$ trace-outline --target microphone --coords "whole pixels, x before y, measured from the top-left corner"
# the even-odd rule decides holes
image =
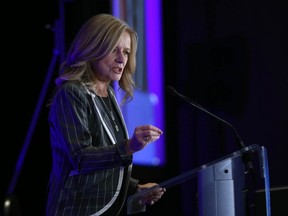
[[[205,108],[195,102],[186,96],[181,94],[180,93],[176,91],[176,89],[171,86],[168,86],[168,89],[170,93],[179,97],[193,106],[203,111],[214,118],[220,121],[231,128],[232,128],[237,138],[238,144],[240,145],[240,149],[244,149],[245,147],[244,143],[234,127],[229,123],[221,118],[215,115],[210,112]],[[252,152],[248,151],[250,152],[244,152],[242,155],[242,160],[245,165],[245,173],[250,173],[252,177],[252,182],[254,185],[256,181],[255,174],[253,166],[252,157]]]
[[[228,125],[233,131],[236,136],[238,143],[240,146],[240,148],[245,148],[244,142],[243,141],[239,135],[234,127],[228,122],[212,113],[202,106],[195,102],[191,99],[186,96],[181,94],[173,87],[169,85],[167,87],[170,93],[178,97],[179,97],[193,106],[202,111],[203,111],[214,118],[218,120],[226,125]]]

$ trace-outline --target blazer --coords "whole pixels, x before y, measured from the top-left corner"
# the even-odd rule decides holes
[[[126,154],[125,145],[129,137],[127,129],[120,109],[117,102],[113,88],[109,86],[108,93],[120,117],[121,123],[124,129],[125,139],[119,142],[116,139],[111,122],[101,102],[95,93],[79,82],[66,82],[56,93],[51,104],[48,117],[48,121],[50,128],[50,137],[52,156],[52,167],[50,175],[48,196],[46,208],[46,216],[71,215],[72,216],[101,215],[117,215],[123,206],[128,189],[131,193],[136,192],[138,184],[138,180],[131,178],[132,160],[132,156]]]

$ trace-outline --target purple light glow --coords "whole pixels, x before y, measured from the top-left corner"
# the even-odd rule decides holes
[[[149,92],[155,94],[158,98],[158,102],[155,106],[155,121],[157,126],[161,128],[165,133],[164,122],[164,108],[163,85],[163,73],[162,50],[162,26],[161,19],[162,21],[161,4],[161,0],[146,0],[144,4],[145,12],[145,22],[146,42],[147,76],[147,86]],[[160,164],[165,164],[165,149],[164,142],[165,144],[164,135],[157,142],[156,148],[157,148],[156,152],[157,156],[160,160]]]
[[[134,130],[135,126],[150,123],[162,129],[165,134],[164,122],[164,111],[163,86],[162,51],[162,27],[161,0],[145,0],[144,5],[145,29],[144,32],[146,33],[144,42],[146,47],[146,74],[147,79],[145,83],[147,83],[147,92],[139,91],[141,92],[135,91],[135,97],[133,101],[122,110],[124,116],[126,120],[127,127],[130,135],[131,136]],[[164,165],[166,163],[165,154],[165,135],[162,135],[160,139],[149,145],[142,151],[133,155],[134,163],[139,165],[158,166]],[[113,14],[118,17],[120,17],[120,12],[122,7],[126,7],[124,3],[117,0],[113,0]],[[119,96],[116,91],[117,99]]]

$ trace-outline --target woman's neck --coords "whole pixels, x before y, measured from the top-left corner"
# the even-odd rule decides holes
[[[103,97],[107,97],[108,95],[108,91],[109,83],[102,83],[98,81],[95,85],[92,86],[92,88],[96,94],[97,95]]]

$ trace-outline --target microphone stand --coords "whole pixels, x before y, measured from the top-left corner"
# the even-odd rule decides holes
[[[17,198],[13,195],[24,163],[27,152],[29,148],[32,137],[35,130],[42,107],[52,79],[57,62],[63,62],[65,54],[64,27],[64,23],[65,13],[64,15],[65,7],[64,9],[65,0],[59,0],[59,8],[60,18],[54,21],[54,27],[52,27],[52,31],[54,31],[54,42],[53,55],[50,61],[48,69],[45,77],[45,81],[41,90],[35,110],[24,142],[17,161],[15,168],[4,202],[4,215],[8,215],[7,216],[19,211],[18,203]],[[6,203],[11,203],[7,206]]]
[[[228,126],[232,129],[237,139],[240,149],[245,149],[246,147],[243,141],[238,133],[234,127],[228,122],[212,113],[205,108],[186,96],[181,94],[173,87],[168,85],[168,89],[170,93],[178,97],[179,97],[186,102],[209,115]],[[252,157],[252,152],[250,151],[245,151],[242,155],[242,160],[245,166],[245,174],[246,174],[250,173],[252,177],[253,188],[255,188],[256,180],[253,166]],[[249,205],[247,205],[247,212],[249,216]],[[251,190],[247,189],[247,199],[248,197],[248,192]],[[255,195],[255,189],[254,190],[253,189]],[[248,198],[247,200],[247,204],[248,204]]]

